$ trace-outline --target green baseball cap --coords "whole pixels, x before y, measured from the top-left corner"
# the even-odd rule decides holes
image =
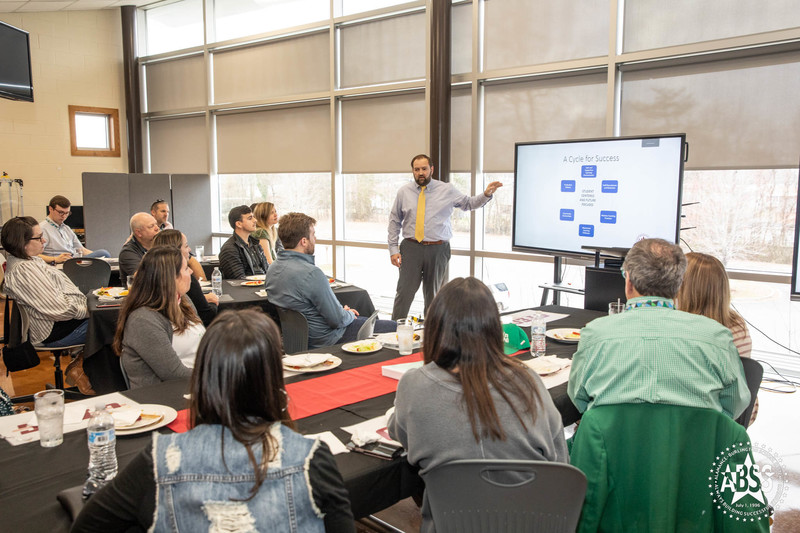
[[[524,330],[514,323],[503,324],[504,353],[508,355],[514,354],[520,350],[529,348],[530,344],[529,340]]]

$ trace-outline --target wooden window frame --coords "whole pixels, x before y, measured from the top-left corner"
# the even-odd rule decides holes
[[[70,138],[71,144],[71,156],[120,157],[119,110],[112,108],[107,108],[69,105]],[[80,149],[77,145],[77,135],[75,121],[75,114],[92,114],[104,116],[108,122],[109,142],[109,149]]]

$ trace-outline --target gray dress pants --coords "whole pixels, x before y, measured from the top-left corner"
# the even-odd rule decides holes
[[[424,303],[426,312],[436,293],[444,281],[450,257],[450,246],[448,242],[434,245],[424,245],[410,239],[403,239],[400,244],[401,264],[392,315],[393,320],[407,317],[412,302],[421,282],[423,286]]]

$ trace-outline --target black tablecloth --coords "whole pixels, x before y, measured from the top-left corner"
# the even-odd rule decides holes
[[[85,480],[88,455],[85,431],[66,433],[62,446],[44,449],[37,442],[14,447],[0,440],[0,522],[2,531],[67,531],[70,525],[69,518],[55,498],[60,491],[81,484]],[[349,492],[354,515],[360,517],[379,511],[418,491],[422,486],[414,468],[403,459],[387,461],[355,453],[336,455],[336,460]],[[392,406],[394,397],[392,393],[328,411],[297,421],[297,430],[309,434],[329,430],[346,443],[350,435],[339,428],[379,416]],[[180,410],[188,405],[182,394],[188,391],[188,382],[182,379],[122,393],[138,402],[164,404]],[[364,365],[386,361],[398,357],[398,352],[387,349],[371,354],[355,355],[343,352],[339,346],[316,349],[342,357],[343,365],[323,375],[349,370]],[[555,306],[545,306],[541,310],[570,314],[568,318],[548,323],[548,327],[579,327],[603,313]],[[141,449],[150,443],[150,433],[118,438],[117,451],[120,467],[124,467]],[[580,417],[566,394],[566,383],[549,390],[566,426]],[[575,344],[560,344],[548,339],[547,353],[571,358],[576,348]],[[300,374],[286,379],[287,383],[314,379],[319,374]]]

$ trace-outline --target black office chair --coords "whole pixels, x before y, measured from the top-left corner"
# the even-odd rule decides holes
[[[357,340],[363,340],[369,338],[373,335],[375,324],[378,318],[378,311],[376,310],[364,323],[359,330],[357,334]]]
[[[33,347],[36,352],[52,352],[54,357],[54,384],[46,384],[45,388],[49,389],[53,388],[64,390],[66,399],[86,399],[86,396],[77,391],[77,388],[65,388],[60,358],[73,349],[83,348],[84,344],[78,344],[55,348],[34,344]],[[9,329],[6,335],[6,346],[13,348],[21,345],[28,341],[29,320],[27,312],[22,305],[15,303],[11,306],[11,314],[9,323]],[[33,401],[33,395],[11,398],[16,403]]]
[[[464,533],[484,531],[525,532],[536,531],[561,532],[574,532],[580,516],[587,484],[586,476],[579,469],[564,463],[527,460],[493,460],[472,459],[452,461],[435,468],[425,476],[425,490],[437,533]]]
[[[79,288],[82,293],[86,294],[91,290],[106,286],[109,284],[111,273],[110,265],[104,260],[97,258],[73,258],[66,261],[63,265],[63,273]]]
[[[306,318],[299,312],[286,308],[275,306],[278,312],[283,340],[284,352],[287,354],[300,353],[308,350],[308,324]]]
[[[749,405],[736,421],[741,425],[746,428],[748,427],[755,404],[763,375],[763,366],[756,360],[749,358],[741,358],[746,380],[751,396]]]

